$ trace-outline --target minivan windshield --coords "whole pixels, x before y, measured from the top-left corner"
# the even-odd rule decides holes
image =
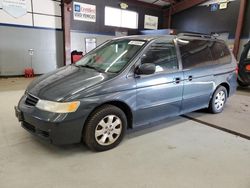
[[[102,46],[94,50],[87,54],[81,59],[77,62],[76,61],[76,66],[81,66],[97,70],[98,71],[102,72],[117,73],[123,69],[129,62],[139,50],[143,47],[146,42],[147,41],[139,40],[130,40],[126,39],[126,40],[122,39],[124,40],[117,40],[108,42]]]

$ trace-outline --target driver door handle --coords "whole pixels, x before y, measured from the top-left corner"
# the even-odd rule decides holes
[[[174,82],[177,84],[179,84],[181,81],[180,77],[178,77],[174,79]]]

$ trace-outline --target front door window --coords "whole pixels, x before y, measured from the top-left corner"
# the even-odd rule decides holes
[[[155,64],[156,68],[156,73],[165,71],[166,72],[171,72],[178,69],[178,62],[177,58],[176,51],[174,44],[169,42],[170,41],[163,42],[158,42],[160,41],[153,43],[146,51],[142,59],[142,63],[151,63]]]

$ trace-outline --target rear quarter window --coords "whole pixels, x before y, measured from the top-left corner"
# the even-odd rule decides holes
[[[229,50],[226,45],[227,44],[225,44],[221,42],[214,41],[211,46],[211,51],[213,58],[214,59],[216,64],[223,64],[230,63],[231,61],[231,55]]]
[[[180,49],[182,60],[183,68],[186,69],[199,67],[204,66],[211,65],[214,63],[210,48],[210,42],[212,41],[193,39],[181,39],[177,41]]]

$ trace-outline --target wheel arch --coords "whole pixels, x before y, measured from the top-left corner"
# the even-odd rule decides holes
[[[129,105],[122,101],[116,100],[112,100],[114,101],[108,101],[97,106],[90,112],[87,119],[99,108],[105,105],[111,105],[115,106],[119,108],[125,113],[127,120],[128,126],[127,124],[127,129],[132,129],[133,127],[133,114],[131,109]]]
[[[220,86],[222,86],[226,88],[227,92],[227,97],[229,97],[230,93],[230,85],[226,82],[222,82],[224,83],[219,84],[215,90],[216,92],[216,89]]]
[[[224,105],[226,101],[229,96],[230,90],[230,85],[228,83],[224,82],[223,82],[219,84],[218,84],[213,93],[210,100],[208,107],[208,109],[211,113],[216,114],[222,112],[222,111],[224,107]],[[222,85],[226,90],[225,92],[227,93],[227,99],[226,97],[222,108],[220,109],[215,109],[214,104],[214,102],[212,102],[216,99],[214,99],[216,92]]]

